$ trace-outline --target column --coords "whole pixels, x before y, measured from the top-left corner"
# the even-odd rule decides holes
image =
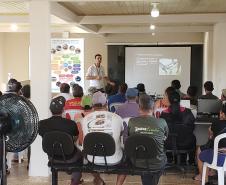
[[[213,79],[215,87],[215,89],[214,91],[219,98],[221,94],[221,90],[226,88],[226,45],[226,22],[221,22],[223,23],[218,23],[214,26],[213,41]]]
[[[31,96],[31,100],[35,106],[38,112],[39,116],[39,120],[45,119],[50,116],[49,111],[49,106],[51,94],[50,88],[51,80],[50,76],[51,72],[50,63],[50,5],[49,1],[31,0],[29,9],[30,17],[30,64]],[[31,146],[31,158],[29,170],[29,176],[48,176],[47,155],[43,152],[41,142],[42,141],[39,135]]]

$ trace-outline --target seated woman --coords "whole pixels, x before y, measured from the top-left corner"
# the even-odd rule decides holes
[[[226,133],[226,104],[223,104],[222,109],[220,113],[220,119],[217,121],[213,122],[210,128],[209,129],[209,140],[207,143],[207,144],[200,146],[197,150],[197,159],[199,174],[194,177],[194,180],[198,180],[201,181],[202,174],[202,170],[203,162],[205,162],[212,163],[213,157],[214,138],[219,135],[223,133]],[[221,148],[226,147],[226,141],[224,138],[219,144],[219,148]],[[223,165],[224,159],[220,162],[223,163],[219,165]],[[209,175],[211,175],[210,172]],[[221,156],[220,157],[221,159]]]
[[[180,94],[175,91],[171,91],[167,93],[167,90],[166,92],[166,99],[167,97],[169,103],[169,107],[161,113],[160,117],[165,119],[168,125],[169,129],[169,134],[173,133],[177,135],[176,139],[176,143],[177,149],[181,150],[185,149],[194,149],[195,152],[196,143],[196,139],[193,133],[195,119],[190,109],[185,108],[180,106]],[[172,139],[172,137],[168,137],[165,144],[166,149],[172,149],[173,144]],[[194,154],[191,153],[189,157],[191,163],[194,158]]]

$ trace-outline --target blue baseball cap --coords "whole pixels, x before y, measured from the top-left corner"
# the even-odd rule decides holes
[[[128,88],[126,92],[126,97],[134,97],[138,96],[138,90],[134,88]]]

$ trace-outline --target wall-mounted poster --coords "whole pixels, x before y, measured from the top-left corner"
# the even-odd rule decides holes
[[[51,82],[52,92],[54,93],[58,93],[59,91],[59,87],[57,86],[57,82],[66,83],[70,85],[73,83],[77,83],[78,84],[84,88],[84,39],[52,39],[51,42]]]

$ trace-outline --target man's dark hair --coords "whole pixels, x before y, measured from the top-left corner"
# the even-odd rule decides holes
[[[119,92],[123,94],[125,94],[128,87],[129,86],[125,83],[123,83],[119,85]]]
[[[170,93],[175,92],[175,88],[171,86],[169,87],[167,87],[165,91],[166,95],[169,96],[169,94],[172,94]]]
[[[72,89],[73,93],[73,96],[76,97],[82,97],[83,95],[83,88],[82,87],[78,85],[74,85]]]
[[[21,83],[17,81],[18,82],[13,83],[9,85],[8,86],[9,92],[12,92],[19,93],[22,87]]]
[[[187,90],[187,94],[191,97],[196,97],[197,93],[198,90],[196,86],[189,86]]]
[[[140,92],[145,92],[145,85],[143,83],[139,83],[138,85],[137,83],[137,90]]]
[[[2,96],[2,92],[0,90],[0,96]]]
[[[206,81],[204,84],[204,89],[207,91],[211,91],[212,92],[214,90],[213,83],[212,81]]]
[[[96,54],[95,56],[95,60],[97,56],[103,57],[102,56],[101,54]]]
[[[142,94],[141,96],[140,94],[139,101],[139,105],[140,109],[144,111],[148,111],[152,109],[153,109],[154,103],[153,99],[148,95],[146,94]]]
[[[180,89],[181,85],[179,80],[174,80],[171,82],[171,86],[175,88],[176,89]]]
[[[28,85],[24,85],[21,90],[23,96],[29,99],[30,99],[30,85],[26,84]]]
[[[50,107],[49,107],[52,114],[55,115],[62,114],[64,109],[64,107],[66,100],[63,96],[59,96],[53,99],[52,100],[50,104]]]
[[[70,92],[70,88],[69,84],[65,83],[61,83],[60,86],[60,92],[63,93],[69,93]]]

